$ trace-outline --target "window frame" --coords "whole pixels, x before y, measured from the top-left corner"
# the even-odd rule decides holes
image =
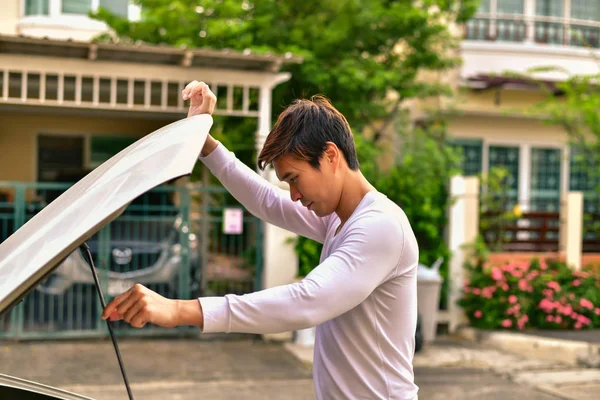
[[[46,0],[48,3],[48,14],[26,14],[26,0],[21,0],[20,5],[20,10],[21,18],[25,19],[32,18],[56,18],[60,17],[65,18],[88,18],[87,14],[68,13],[64,13],[62,9],[63,0]],[[134,12],[133,14],[131,7],[135,7],[130,0],[127,0],[127,18],[132,21]],[[91,11],[96,12],[100,6],[100,0],[89,0],[91,3]]]

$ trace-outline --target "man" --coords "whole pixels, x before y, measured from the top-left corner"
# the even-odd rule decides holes
[[[170,300],[138,284],[112,300],[103,312],[102,318],[123,319],[135,327],[142,327],[148,322],[167,327],[182,325],[198,325],[203,332],[277,333],[316,326],[313,372],[317,399],[416,399],[418,388],[414,383],[412,363],[417,316],[416,273],[418,246],[409,222],[401,209],[372,186],[360,172],[353,137],[346,119],[325,99],[318,97],[311,100],[296,101],[280,115],[259,156],[259,167],[273,166],[279,180],[289,183],[289,193],[271,184],[242,163],[231,153],[209,135],[199,158],[234,196],[253,214],[267,222],[324,243],[320,264],[301,282],[277,287],[242,296],[207,297],[196,300]],[[206,84],[194,81],[183,90],[182,97],[191,101],[188,116],[213,112],[216,98]]]

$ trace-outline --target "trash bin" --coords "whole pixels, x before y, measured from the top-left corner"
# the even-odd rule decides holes
[[[417,282],[418,312],[420,313],[422,320],[423,338],[426,343],[435,340],[437,327],[439,302],[442,283],[443,279],[439,273],[439,269],[444,259],[440,256],[430,268],[422,264],[418,264],[417,277]]]

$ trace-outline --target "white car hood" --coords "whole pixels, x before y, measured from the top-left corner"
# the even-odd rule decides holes
[[[213,121],[211,116],[206,114],[184,119],[166,126],[144,137],[104,163],[70,188],[36,215],[0,245],[0,314],[17,302],[64,259],[86,240],[121,214],[132,200],[162,183],[191,173],[207,137]]]

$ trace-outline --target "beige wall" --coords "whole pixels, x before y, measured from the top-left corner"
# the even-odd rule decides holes
[[[17,34],[17,23],[20,16],[20,7],[19,0],[2,0],[0,3],[0,34]]]
[[[95,135],[135,135],[144,136],[172,121],[165,121],[134,119],[114,119],[94,117],[70,116],[62,116],[19,114],[0,112],[0,181],[25,181],[30,182],[36,180],[37,159],[36,138],[38,134],[53,134],[90,136]]]
[[[450,134],[455,137],[464,138],[475,138],[497,143],[511,143],[518,144],[525,143],[547,145],[564,145],[568,143],[568,139],[566,134],[561,127],[545,125],[542,121],[524,118],[515,118],[503,116],[477,116],[463,115],[454,117],[450,120],[448,128]]]

